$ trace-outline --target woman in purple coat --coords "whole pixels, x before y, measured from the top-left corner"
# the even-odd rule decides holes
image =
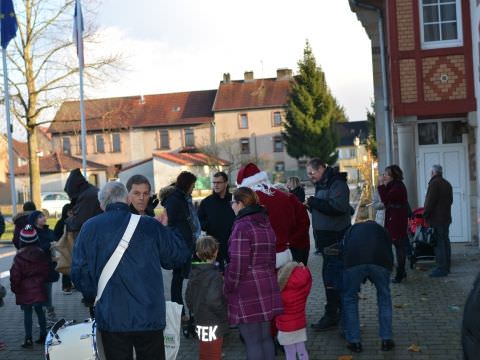
[[[256,359],[269,360],[275,359],[274,350],[274,344],[270,328],[270,321],[283,311],[278,283],[276,279],[275,264],[276,239],[265,209],[259,205],[258,198],[254,191],[245,187],[239,187],[233,195],[232,207],[236,216],[229,242],[228,253],[230,261],[226,268],[224,276],[224,290],[227,301],[229,322],[238,326],[245,343],[248,360]]]

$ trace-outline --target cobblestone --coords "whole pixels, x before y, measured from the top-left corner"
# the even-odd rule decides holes
[[[360,307],[363,353],[351,354],[345,347],[345,343],[336,330],[322,333],[313,332],[309,327],[307,345],[311,359],[335,360],[342,355],[352,355],[355,360],[461,360],[460,328],[463,312],[463,307],[466,297],[480,266],[480,252],[477,248],[463,244],[453,244],[452,274],[446,278],[432,279],[427,276],[433,264],[420,264],[418,269],[409,271],[406,283],[392,285],[392,296],[394,307],[394,339],[397,347],[391,352],[381,352],[378,335],[376,297],[373,286],[366,284],[362,289]],[[6,342],[8,348],[0,353],[0,360],[39,360],[43,358],[43,347],[36,345],[33,350],[25,350],[20,347],[23,337],[23,315],[19,307],[15,305],[13,294],[8,293],[4,307],[0,308],[1,339]],[[54,288],[54,302],[58,316],[81,321],[88,317],[88,310],[80,303],[81,295],[75,292],[71,295],[63,295],[59,281]],[[307,304],[307,314],[309,323],[317,322],[323,311],[324,298],[320,273],[321,257],[312,254],[309,263],[314,279],[312,291]],[[245,359],[245,354],[236,329],[225,338],[224,352],[226,360]],[[178,360],[197,359],[197,342],[193,339],[182,338]],[[412,344],[418,345],[421,351],[416,353],[407,351]],[[38,329],[34,326],[34,337],[38,337]],[[3,284],[8,285],[8,279],[2,279]],[[276,358],[283,359],[283,354]]]

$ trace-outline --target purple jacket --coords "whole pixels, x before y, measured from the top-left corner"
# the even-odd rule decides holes
[[[227,300],[229,321],[231,324],[264,322],[272,319],[283,311],[280,292],[276,277],[275,266],[276,238],[267,216],[263,208],[259,206],[255,207],[248,207],[241,210],[234,224],[230,238],[228,251],[230,262],[226,268],[224,276],[224,292]]]
[[[47,301],[46,283],[49,272],[49,261],[48,257],[42,249],[36,245],[29,245],[20,249],[14,259],[10,272],[11,291],[16,294],[16,305],[30,305],[43,303]]]

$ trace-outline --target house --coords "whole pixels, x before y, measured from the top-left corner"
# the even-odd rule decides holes
[[[54,192],[63,191],[67,179],[71,170],[82,167],[82,159],[58,152],[53,153],[39,158],[40,166],[41,188],[41,192]],[[20,166],[16,166],[15,171],[15,183],[16,189],[20,196],[20,203],[29,198],[29,189],[30,185],[29,180],[29,166],[26,164]],[[99,187],[103,186],[107,180],[107,166],[90,161],[87,161],[87,178],[90,183]]]
[[[201,146],[210,144],[212,140],[213,113],[212,108],[216,90],[208,90],[174,93],[89,100],[85,101],[86,126],[87,130],[86,143],[87,158],[92,161],[109,166],[109,177],[116,177],[120,169],[151,158],[153,151],[175,151],[184,147]],[[81,156],[80,120],[79,105],[78,101],[63,102],[49,129],[52,138],[53,146],[56,150],[68,155]]]
[[[372,42],[373,72],[379,164],[381,169],[392,163],[397,163],[403,169],[410,205],[414,208],[423,204],[430,177],[430,169],[433,164],[443,165],[445,178],[452,184],[454,191],[454,201],[452,211],[453,222],[450,228],[451,241],[468,241],[479,235],[476,221],[479,210],[477,204],[480,187],[476,170],[480,164],[475,146],[479,141],[477,104],[475,98],[474,67],[478,67],[478,1],[463,0],[349,0],[351,9],[356,13]],[[474,46],[472,39],[472,33],[477,40]],[[472,19],[477,22],[472,27]]]
[[[368,137],[368,125],[367,121],[356,121],[354,122],[347,122],[337,123],[336,126],[339,142],[337,147],[338,155],[337,165],[338,164],[341,172],[347,172],[349,182],[358,182],[361,178],[360,167],[368,161],[368,152],[365,145]]]
[[[158,194],[160,189],[173,183],[178,175],[181,171],[189,171],[197,176],[197,180],[195,190],[211,190],[210,178],[213,173],[219,171],[225,171],[230,164],[228,161],[191,149],[179,152],[170,152],[154,151],[151,158],[131,165],[122,169],[119,173],[119,179],[122,183],[126,183],[130,177],[136,174],[141,174],[147,177],[152,187],[152,191]]]
[[[292,75],[291,69],[278,69],[276,78],[255,79],[252,71],[244,72],[244,80],[231,80],[229,73],[225,74],[219,86],[213,107],[214,114],[216,154],[221,158],[231,161],[233,169],[238,170],[242,164],[252,160],[264,169],[282,172],[286,169],[295,169],[299,167],[297,160],[288,155],[281,136]]]

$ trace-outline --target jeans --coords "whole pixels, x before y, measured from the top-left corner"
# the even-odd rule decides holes
[[[101,331],[102,342],[105,354],[107,360],[133,360],[133,348],[135,348],[136,356],[136,360],[165,360],[165,352],[163,331],[147,331],[125,332],[109,332]]]
[[[381,266],[369,264],[354,266],[344,270],[344,276],[343,281],[344,289],[342,298],[343,306],[343,322],[346,340],[351,343],[356,343],[360,342],[360,327],[358,305],[358,295],[362,281],[368,277],[375,286],[377,291],[377,299],[379,326],[379,335],[382,340],[392,339],[392,305],[389,285],[390,283],[390,271]]]
[[[246,360],[275,360],[275,348],[271,330],[271,325],[269,321],[265,322],[259,323],[242,323],[238,325],[240,333],[244,340],[246,348]]]
[[[406,254],[408,250],[408,244],[409,240],[406,236],[406,238],[399,239],[398,241],[394,242],[395,251],[397,263],[397,276],[406,274],[405,268],[406,260]]]
[[[33,316],[33,308],[37,316],[40,329],[40,337],[47,335],[46,326],[46,321],[45,314],[41,305],[22,305],[21,308],[24,313],[24,320],[25,338],[32,338]]]
[[[438,269],[443,272],[446,273],[450,272],[451,258],[451,245],[449,237],[449,224],[444,225],[432,226],[434,230],[433,235],[435,243],[435,254],[437,266]]]

